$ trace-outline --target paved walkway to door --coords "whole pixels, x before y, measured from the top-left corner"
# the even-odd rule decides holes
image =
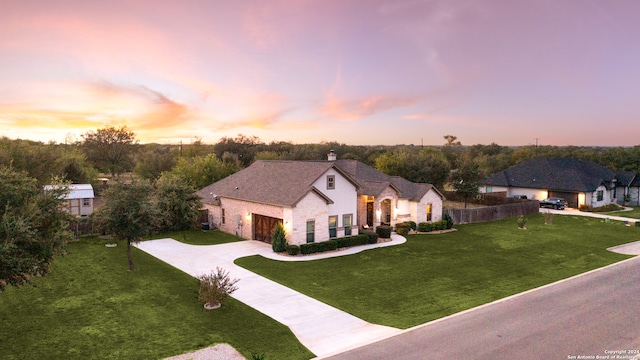
[[[237,291],[231,296],[289,327],[302,344],[317,356],[322,356],[368,343],[400,333],[401,329],[372,324],[256,274],[234,264],[235,259],[246,256],[257,255],[289,261],[312,260],[324,257],[345,255],[376,247],[390,246],[406,242],[404,237],[393,234],[390,242],[355,247],[336,252],[297,257],[290,257],[274,254],[270,244],[250,240],[219,245],[201,246],[185,244],[172,239],[163,239],[140,242],[137,247],[155,257],[195,277],[209,272],[218,266],[229,271],[231,277],[240,279]]]

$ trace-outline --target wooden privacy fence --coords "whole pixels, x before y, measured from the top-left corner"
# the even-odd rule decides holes
[[[491,206],[479,208],[467,209],[446,209],[442,212],[450,214],[455,224],[464,224],[499,220],[504,218],[525,215],[534,214],[539,212],[539,202],[535,200],[531,200],[515,203]]]

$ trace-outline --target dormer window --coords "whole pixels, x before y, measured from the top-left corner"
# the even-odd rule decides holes
[[[335,189],[335,175],[327,175],[327,188],[328,190]]]

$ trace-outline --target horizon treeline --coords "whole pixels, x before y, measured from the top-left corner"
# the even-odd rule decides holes
[[[83,135],[83,140],[69,144],[49,143],[0,137],[0,164],[26,173],[43,185],[51,181],[53,177],[63,178],[70,182],[99,184],[98,177],[105,176],[117,177],[125,173],[133,173],[136,177],[153,180],[163,176],[175,175],[189,182],[197,188],[205,186],[245,167],[257,160],[326,160],[328,152],[335,151],[339,159],[351,159],[358,160],[390,175],[402,176],[411,181],[428,182],[442,188],[450,179],[450,174],[465,164],[472,163],[477,167],[479,177],[483,178],[526,160],[537,157],[570,158],[593,161],[614,171],[629,171],[640,172],[640,145],[629,147],[565,146],[502,146],[494,143],[469,145],[463,144],[453,135],[443,136],[443,145],[351,145],[335,142],[300,144],[282,141],[266,143],[254,136],[224,137],[215,144],[205,144],[197,137],[187,144],[138,144],[134,132],[125,128],[106,128]],[[100,138],[102,130],[112,136],[106,140]]]

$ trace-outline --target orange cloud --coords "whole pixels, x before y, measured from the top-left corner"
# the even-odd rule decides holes
[[[22,94],[21,98],[27,98],[31,100],[7,104],[0,104],[0,122],[12,128],[33,129],[53,128],[86,131],[109,124],[126,124],[134,130],[159,129],[164,130],[181,125],[189,115],[189,109],[184,105],[171,100],[159,92],[140,86],[125,87],[105,82],[92,83],[50,83],[32,84],[32,88],[39,89],[33,93]]]

